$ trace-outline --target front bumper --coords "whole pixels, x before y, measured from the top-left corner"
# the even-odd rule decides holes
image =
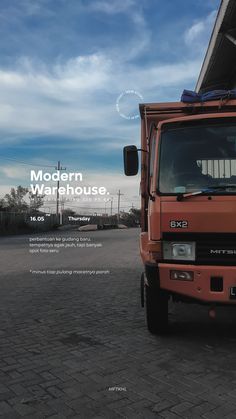
[[[174,293],[200,300],[200,301],[212,303],[223,303],[236,304],[236,299],[233,298],[231,290],[234,286],[236,291],[236,266],[203,266],[175,264],[159,263],[159,280],[160,288],[167,290]],[[171,279],[171,270],[182,271],[193,271],[193,280],[191,281]],[[216,277],[222,278],[222,291],[212,291],[211,280]]]

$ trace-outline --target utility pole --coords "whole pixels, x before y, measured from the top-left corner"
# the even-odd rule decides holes
[[[64,211],[65,201],[65,199],[61,199],[61,213],[65,212]]]
[[[121,193],[120,190],[119,190],[117,194],[118,196],[118,217],[117,215],[118,222],[119,224],[120,218],[120,197],[123,195],[125,195]]]
[[[113,196],[111,199],[111,215],[112,217],[112,213],[113,201]]]
[[[59,179],[57,182],[57,187],[56,202],[56,215],[58,218],[59,212]],[[57,167],[54,168],[59,171],[60,174],[60,171],[65,170],[66,170],[66,168],[62,168],[61,165],[60,161],[58,161]]]

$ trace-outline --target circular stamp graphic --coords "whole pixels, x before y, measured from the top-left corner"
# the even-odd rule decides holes
[[[120,116],[125,119],[130,120],[134,120],[139,118],[138,105],[139,103],[143,101],[143,96],[138,91],[134,90],[126,90],[119,95],[116,101],[116,109]]]

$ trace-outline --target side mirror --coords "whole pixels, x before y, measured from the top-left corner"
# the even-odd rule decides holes
[[[135,145],[131,145],[129,146],[125,146],[123,150],[124,164],[124,171],[126,176],[133,176],[137,174],[138,172],[139,161],[138,156],[138,151],[136,146]]]

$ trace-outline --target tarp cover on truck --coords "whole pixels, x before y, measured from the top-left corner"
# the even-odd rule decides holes
[[[232,89],[234,90],[215,90],[204,93],[196,93],[195,91],[185,90],[183,92],[181,97],[181,101],[187,103],[203,102],[208,101],[230,99],[235,99],[236,97],[236,89]]]

